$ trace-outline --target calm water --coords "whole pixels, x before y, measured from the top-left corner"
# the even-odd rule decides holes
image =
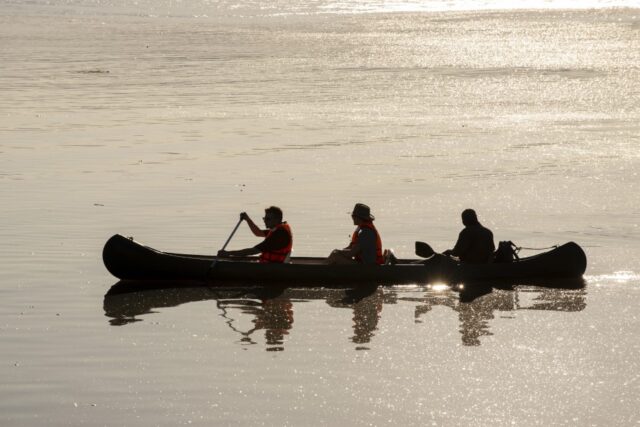
[[[166,2],[0,1],[0,326],[0,425],[126,425],[637,425],[640,421],[640,323],[637,312],[640,281],[640,5],[632,1],[582,3],[578,11],[566,2],[521,2],[525,10],[505,9],[503,2],[423,1]],[[322,255],[345,244],[352,229],[347,213],[357,200],[370,204],[383,239],[400,257],[411,257],[415,239],[427,241],[438,251],[450,247],[460,228],[459,211],[473,206],[498,240],[512,240],[522,246],[543,247],[572,240],[585,247],[589,261],[584,289],[549,289],[522,286],[494,291],[467,302],[447,289],[412,286],[352,291],[283,289],[214,290],[206,288],[120,293],[100,260],[102,245],[114,232],[132,236],[152,246],[176,252],[213,253],[225,242],[242,209],[259,219],[265,206],[279,204],[295,231],[295,255]],[[257,242],[244,226],[229,245],[237,249]]]

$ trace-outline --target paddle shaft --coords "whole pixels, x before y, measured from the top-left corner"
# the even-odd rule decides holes
[[[231,240],[235,233],[239,227],[243,220],[242,217],[238,222],[228,238],[224,244],[221,250],[225,250],[227,246]]]
[[[243,220],[241,217],[233,230],[224,244],[221,250],[225,250],[235,233],[239,227]],[[214,268],[217,262],[217,258],[214,258],[208,270],[207,276],[213,267]]]

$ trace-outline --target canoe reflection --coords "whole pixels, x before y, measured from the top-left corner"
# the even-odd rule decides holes
[[[142,316],[156,312],[160,309],[198,301],[214,300],[219,313],[228,327],[239,335],[238,345],[258,345],[257,334],[264,330],[265,351],[284,351],[286,337],[292,329],[294,321],[294,305],[299,311],[302,303],[314,300],[324,300],[331,308],[352,310],[352,334],[348,339],[355,344],[356,351],[368,349],[378,327],[384,305],[409,303],[415,305],[415,323],[423,323],[426,314],[436,306],[449,307],[458,314],[463,345],[480,345],[480,337],[491,335],[489,321],[495,318],[496,312],[502,312],[501,317],[510,317],[508,313],[521,310],[582,311],[586,306],[584,287],[575,289],[524,287],[496,289],[475,287],[473,292],[435,291],[425,287],[413,288],[382,288],[372,286],[346,290],[317,288],[300,289],[281,287],[257,288],[211,288],[180,283],[165,283],[149,289],[149,285],[141,287],[121,282],[112,287],[104,297],[104,311],[111,325],[120,326],[143,320]],[[240,327],[239,323],[246,324],[249,318],[252,327]]]

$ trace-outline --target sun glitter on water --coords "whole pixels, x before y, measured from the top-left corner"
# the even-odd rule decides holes
[[[587,277],[588,279],[593,281],[596,283],[608,282],[621,283],[627,283],[636,281],[640,280],[640,274],[630,271],[622,270],[624,271],[617,271],[610,274],[599,275],[595,276]]]
[[[433,284],[428,286],[429,289],[438,292],[442,292],[447,290],[451,288],[447,285],[447,284],[439,282]]]

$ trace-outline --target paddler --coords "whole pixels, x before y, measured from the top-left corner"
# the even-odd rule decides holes
[[[465,209],[461,215],[462,222],[465,227],[460,233],[457,241],[453,249],[450,249],[443,252],[444,255],[456,257],[463,263],[475,264],[488,263],[492,262],[495,249],[493,234],[489,229],[481,225],[478,220],[476,212],[472,209]]]
[[[383,264],[385,260],[383,256],[381,238],[373,223],[375,217],[371,214],[369,206],[358,202],[354,207],[351,216],[353,224],[357,226],[351,238],[351,242],[346,248],[333,250],[327,259],[327,263],[332,264],[354,264],[358,263],[376,265]]]
[[[218,257],[239,257],[260,254],[259,262],[264,263],[279,263],[288,262],[289,257],[292,250],[292,234],[290,226],[283,219],[283,211],[278,207],[272,206],[265,209],[265,214],[263,220],[267,229],[262,229],[256,225],[246,212],[240,213],[240,219],[246,221],[255,236],[265,238],[262,242],[251,248],[230,251],[222,250],[218,252]]]

